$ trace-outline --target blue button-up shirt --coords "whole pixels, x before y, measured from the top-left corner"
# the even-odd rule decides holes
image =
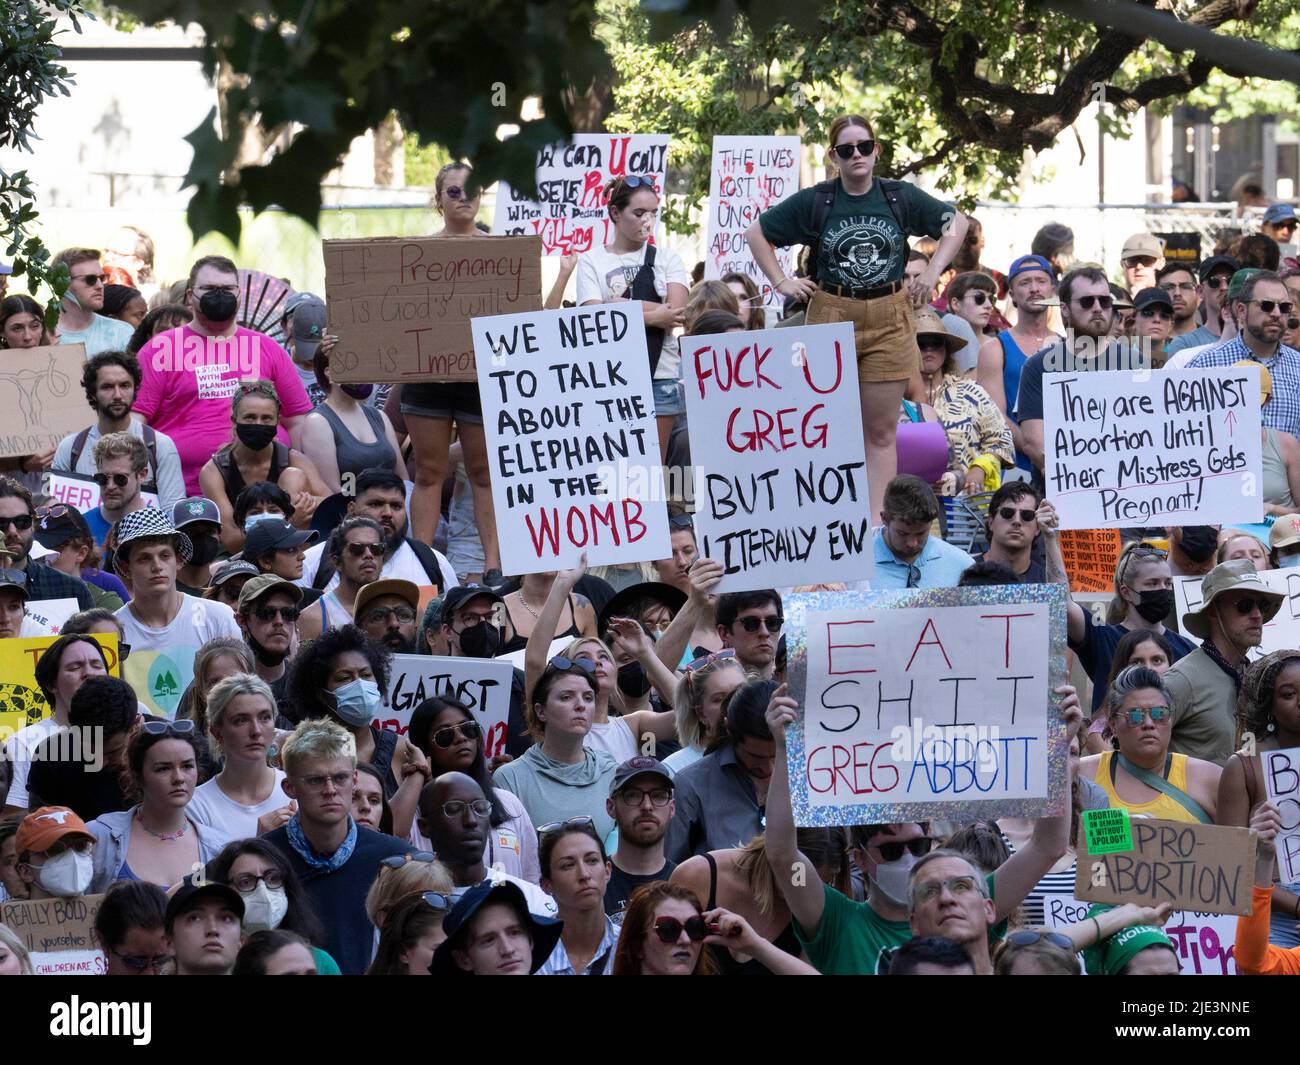
[[[918,558],[910,564],[897,558],[885,541],[883,526],[875,529],[874,550],[876,573],[871,579],[872,589],[907,589],[909,573],[914,566],[919,572],[919,580],[911,587],[928,588],[955,587],[962,573],[976,562],[970,554],[932,535],[928,538]]]
[[[1280,344],[1277,353],[1272,359],[1261,359],[1238,337],[1202,352],[1191,361],[1188,368],[1195,369],[1227,367],[1242,360],[1250,360],[1266,368],[1273,379],[1271,399],[1261,407],[1261,422],[1266,427],[1300,435],[1300,351]]]
[[[613,922],[609,916],[604,917],[605,930],[602,939],[592,960],[581,975],[611,975],[613,971],[614,956],[621,927]],[[535,974],[539,976],[548,975],[578,975],[561,940],[556,945],[552,953]]]

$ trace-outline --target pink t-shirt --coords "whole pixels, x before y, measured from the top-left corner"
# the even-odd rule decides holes
[[[282,419],[311,412],[312,406],[289,354],[267,335],[241,327],[229,338],[204,337],[187,324],[156,335],[138,354],[143,379],[133,407],[158,431],[169,436],[177,446],[187,493],[199,495],[199,470],[223,444],[232,439],[231,398],[239,381],[266,379],[273,383],[280,398]],[[281,443],[290,443],[287,431],[281,426],[277,435]]]

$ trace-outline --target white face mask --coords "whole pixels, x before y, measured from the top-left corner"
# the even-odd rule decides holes
[[[37,881],[41,887],[52,895],[63,897],[73,897],[83,895],[90,886],[93,875],[93,858],[90,849],[85,854],[69,849],[44,863],[37,872]]]
[[[243,926],[246,933],[277,929],[287,913],[287,896],[284,887],[271,889],[263,881],[259,881],[254,891],[247,895],[242,896],[245,906]]]
[[[1279,568],[1300,568],[1300,554],[1293,554],[1279,558]]]
[[[893,862],[876,864],[873,881],[891,901],[900,906],[906,906],[908,901],[908,884],[910,872],[917,862],[919,858],[906,851],[900,858]]]

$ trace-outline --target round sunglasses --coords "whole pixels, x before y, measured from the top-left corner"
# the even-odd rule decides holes
[[[674,917],[664,916],[656,918],[653,927],[655,933],[663,944],[672,944],[677,942],[684,930],[692,942],[702,942],[710,932],[703,916],[697,915],[689,918],[684,922]]]

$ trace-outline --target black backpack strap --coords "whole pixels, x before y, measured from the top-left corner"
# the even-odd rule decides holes
[[[811,228],[816,235],[809,247],[807,276],[816,282],[818,278],[818,258],[822,234],[833,208],[838,180],[822,181],[814,186],[814,197]]]
[[[90,426],[78,432],[73,441],[70,462],[71,471],[75,472],[79,460],[85,448],[90,432]]]
[[[441,592],[443,588],[443,579],[441,567],[433,550],[429,545],[409,537],[406,542],[410,545],[425,571],[431,583]]]
[[[319,566],[311,585],[313,589],[323,590],[329,583],[335,572],[332,560],[327,546],[321,553]]]
[[[907,222],[907,216],[910,200],[908,193],[909,186],[904,182],[898,180],[879,178],[882,193],[885,197],[887,204],[894,219],[905,239],[908,235]]]

